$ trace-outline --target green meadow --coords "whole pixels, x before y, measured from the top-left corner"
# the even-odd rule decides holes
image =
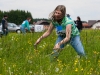
[[[56,61],[50,62],[50,54],[51,54],[55,43],[56,37],[55,31],[48,37],[42,40],[40,44],[38,46],[36,50],[33,45],[35,42],[44,32],[40,32],[28,33],[24,34],[26,35],[14,33],[9,33],[9,35],[4,37],[0,38],[0,75],[100,75],[100,30],[85,29],[83,30],[82,30],[81,34],[80,34],[82,42],[83,45],[86,53],[87,58],[81,57],[83,58],[78,58],[77,54],[74,49],[69,45],[71,44],[66,45],[64,49],[60,52],[58,59]]]

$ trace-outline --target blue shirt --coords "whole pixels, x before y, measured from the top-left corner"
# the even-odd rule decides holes
[[[26,20],[22,22],[21,27],[26,28],[30,31],[29,23],[28,20]]]

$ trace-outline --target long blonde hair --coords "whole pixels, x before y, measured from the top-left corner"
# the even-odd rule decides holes
[[[55,21],[54,15],[56,10],[60,10],[62,13],[62,18],[65,17],[66,13],[66,7],[63,5],[58,5],[54,10],[54,11],[49,14],[49,19]]]

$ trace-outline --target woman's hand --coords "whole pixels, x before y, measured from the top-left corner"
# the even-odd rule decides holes
[[[36,45],[40,43],[41,39],[39,38],[35,43],[34,45]]]
[[[37,49],[37,45],[40,43],[41,39],[40,38],[35,42],[34,47],[36,49]]]
[[[54,47],[53,49],[56,50],[60,49],[60,44],[58,42]]]

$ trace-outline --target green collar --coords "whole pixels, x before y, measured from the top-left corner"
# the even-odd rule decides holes
[[[66,21],[67,20],[65,16],[61,22],[61,25],[63,25]],[[60,24],[56,21],[51,21],[54,23],[52,24],[58,25]]]

